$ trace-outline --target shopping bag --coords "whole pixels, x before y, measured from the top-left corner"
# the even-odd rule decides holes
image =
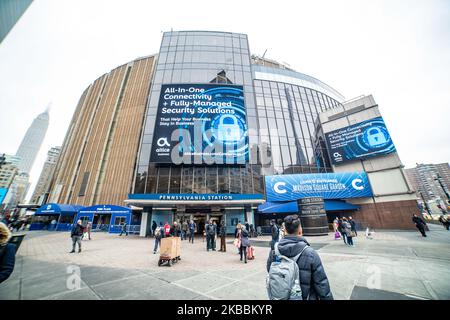
[[[238,248],[240,248],[240,241],[237,237],[234,241],[234,246]]]
[[[340,233],[341,232],[337,231],[335,233],[335,239],[340,239],[341,237]]]

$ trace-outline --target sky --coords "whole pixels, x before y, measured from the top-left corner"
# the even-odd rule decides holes
[[[403,164],[411,168],[417,163],[437,163],[448,162],[450,158],[450,0],[382,0],[249,1],[213,1],[78,0],[35,0],[0,45],[0,153],[14,154],[33,119],[51,103],[49,129],[31,173],[30,198],[50,148],[62,144],[77,103],[82,93],[94,80],[118,66],[139,57],[158,52],[163,31],[194,30],[213,30],[245,33],[249,36],[250,49],[253,54],[261,55],[267,50],[265,57],[289,64],[291,68],[315,77],[333,87],[348,99],[363,95],[373,94],[388,128]]]

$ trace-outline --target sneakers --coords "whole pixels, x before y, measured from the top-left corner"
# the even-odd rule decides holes
[[[73,250],[68,253],[75,253],[75,250]]]

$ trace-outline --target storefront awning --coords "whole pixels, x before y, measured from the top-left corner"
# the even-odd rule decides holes
[[[298,213],[298,206],[296,201],[291,201],[293,202],[267,202],[263,204],[258,206],[258,212],[263,213]]]
[[[51,203],[50,203],[42,205],[36,212],[35,215],[68,215],[75,214],[81,209],[83,209],[83,206],[75,205],[61,204]]]
[[[126,214],[131,213],[131,209],[132,208],[113,205],[96,205],[94,206],[86,207],[80,210],[79,213],[82,214],[88,214],[92,213],[97,214],[114,214],[112,213],[119,214]]]
[[[290,202],[267,202],[263,204],[258,206],[258,212],[263,213],[298,213],[299,211],[297,201],[292,201]],[[356,210],[360,207],[340,200],[324,200],[325,211],[339,211]]]
[[[348,203],[344,201],[336,200],[325,200],[325,210],[328,211],[343,211],[356,210],[360,208],[359,206]]]

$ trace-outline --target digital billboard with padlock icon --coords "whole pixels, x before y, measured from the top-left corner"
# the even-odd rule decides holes
[[[157,163],[186,164],[245,164],[248,160],[248,138],[243,86],[223,84],[166,84],[161,87],[158,109],[156,117],[150,161]]]
[[[388,131],[382,117],[379,117],[368,120],[346,127],[330,132],[325,134],[329,154],[333,165],[338,165],[350,161],[358,159],[363,159],[388,154],[396,151],[395,147]]]

